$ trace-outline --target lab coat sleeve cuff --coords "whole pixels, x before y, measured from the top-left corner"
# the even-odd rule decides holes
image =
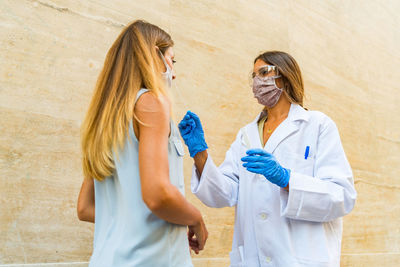
[[[297,219],[299,215],[303,204],[304,194],[303,190],[299,190],[302,186],[301,187],[302,179],[301,174],[296,173],[292,171],[289,182],[289,192],[282,188],[280,192],[280,196],[281,216]]]
[[[193,165],[192,172],[191,185],[191,189],[192,193],[196,195],[200,191],[204,188],[204,185],[207,178],[207,172],[210,168],[210,165],[214,164],[212,159],[210,155],[209,154],[207,159],[201,175],[200,177],[197,170],[198,169],[194,166],[196,165]]]

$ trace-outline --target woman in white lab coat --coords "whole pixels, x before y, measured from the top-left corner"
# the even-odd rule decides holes
[[[340,256],[342,233],[342,218],[353,209],[357,195],[354,187],[352,171],[344,152],[336,124],[326,115],[317,111],[308,111],[302,107],[304,91],[301,73],[296,61],[287,53],[276,51],[262,53],[255,59],[252,77],[252,87],[255,97],[265,108],[252,122],[240,129],[235,140],[227,152],[224,162],[217,168],[208,152],[201,123],[197,115],[189,111],[179,125],[180,132],[194,160],[194,164],[191,187],[193,193],[207,206],[216,208],[235,206],[236,210],[233,242],[230,257],[232,267],[279,266],[289,267],[304,266],[327,267],[340,266]]]

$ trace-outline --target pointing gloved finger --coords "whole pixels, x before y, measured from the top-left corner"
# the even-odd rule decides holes
[[[246,168],[261,168],[263,169],[267,168],[267,167],[265,163],[255,162],[247,162],[249,163],[245,163],[242,165]]]
[[[265,157],[256,155],[254,156],[246,156],[240,159],[244,162],[262,162],[266,163],[270,161],[271,159],[269,157]]]

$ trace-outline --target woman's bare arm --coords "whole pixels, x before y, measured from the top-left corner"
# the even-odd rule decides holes
[[[138,123],[136,135],[139,140],[139,166],[141,183],[142,197],[145,203],[152,212],[162,219],[171,223],[189,226],[188,238],[190,247],[197,253],[203,249],[208,236],[208,233],[201,214],[198,209],[188,202],[175,186],[170,183],[169,174],[168,151],[168,138],[170,131],[170,105],[168,101],[165,97],[156,97],[150,93],[146,93],[139,98],[135,108],[136,115],[143,124]]]
[[[203,220],[201,214],[193,205],[188,202],[175,186],[170,183],[169,175],[168,152],[168,138],[170,130],[170,109],[168,100],[164,97],[156,97],[150,93],[146,93],[139,98],[135,110],[138,118],[143,124],[138,124],[139,133],[136,135],[140,138],[139,145],[139,163],[142,193],[143,200],[149,208],[158,216],[163,219],[172,223],[184,225],[193,225]]]
[[[83,181],[81,188],[78,199],[77,210],[77,212],[79,220],[84,221],[95,223],[95,202],[94,183],[93,179],[87,178]]]

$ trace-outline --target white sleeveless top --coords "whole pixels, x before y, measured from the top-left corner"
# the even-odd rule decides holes
[[[88,266],[96,267],[103,266],[107,267],[120,266],[157,267],[192,267],[187,236],[187,227],[173,224],[159,218],[149,210],[142,198],[138,159],[138,141],[135,135],[132,122],[129,126],[129,133],[123,149],[119,154],[119,160],[115,160],[116,167],[113,176],[105,178],[102,182],[95,180],[95,226],[93,252]],[[171,183],[178,188],[180,192],[184,194],[183,159],[184,151],[178,130],[171,119],[171,132],[168,144],[169,175]],[[137,95],[136,101],[144,93],[149,90],[141,89]]]

